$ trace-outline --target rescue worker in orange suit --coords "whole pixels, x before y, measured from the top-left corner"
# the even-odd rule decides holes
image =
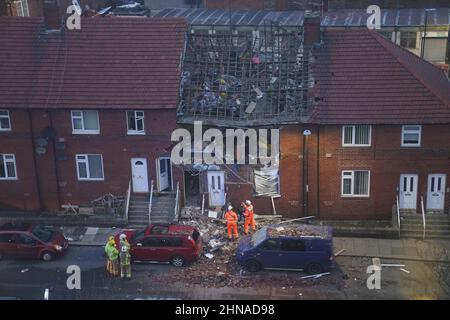
[[[250,200],[246,200],[244,204],[243,202],[242,205],[244,208],[244,218],[245,216],[244,225],[244,231],[246,235],[248,234],[249,226],[251,226],[252,230],[255,231],[256,231],[256,225],[254,217],[254,211],[253,206]]]
[[[228,206],[228,210],[225,214],[225,217],[227,225],[228,238],[232,241],[232,233],[234,234],[234,238],[237,239],[238,237],[237,225],[238,219],[237,213],[233,211],[233,207],[232,206]]]

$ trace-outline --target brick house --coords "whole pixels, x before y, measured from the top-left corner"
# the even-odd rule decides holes
[[[63,204],[85,204],[105,194],[124,195],[131,181],[133,191],[148,193],[152,179],[157,191],[172,191],[181,174],[171,170],[170,162],[166,156],[170,155],[170,134],[176,126],[176,109],[179,97],[180,65],[185,40],[185,22],[181,19],[135,19],[131,18],[109,19],[82,18],[80,30],[47,30],[45,20],[38,18],[0,17],[1,42],[0,56],[0,208],[30,211],[58,211]]]
[[[389,219],[398,194],[400,208],[406,212],[419,212],[422,198],[426,212],[449,212],[450,203],[448,178],[450,171],[450,80],[440,69],[368,29],[349,29],[329,28],[320,32],[318,18],[307,18],[304,25],[304,32],[300,40],[294,35],[272,41],[269,30],[267,39],[261,37],[252,54],[256,59],[246,60],[234,58],[234,52],[242,53],[248,40],[239,41],[238,35],[209,35],[211,41],[202,42],[195,33],[187,39],[192,43],[235,43],[229,48],[220,47],[220,51],[212,45],[203,50],[210,53],[202,58],[208,66],[209,74],[196,69],[188,50],[184,70],[214,84],[211,73],[229,85],[228,91],[213,85],[201,93],[195,84],[184,88],[184,102],[179,111],[179,122],[191,130],[194,121],[202,121],[206,126],[216,128],[224,132],[225,128],[258,128],[279,129],[280,153],[278,175],[274,178],[261,176],[262,165],[220,165],[211,169],[185,166],[186,193],[195,185],[196,190],[191,196],[198,199],[203,192],[210,207],[232,204],[236,207],[245,199],[253,200],[257,212],[264,214],[277,213],[287,217],[314,215],[323,219]],[[259,190],[258,181],[272,179],[272,191]],[[283,53],[263,45],[266,41],[290,48]],[[285,96],[293,96],[295,108],[290,108]],[[244,110],[251,105],[260,113],[247,114]],[[213,52],[220,52],[233,59],[229,62]],[[193,93],[205,95],[191,104]],[[284,61],[286,71],[277,68],[277,61]],[[271,52],[278,52],[280,58],[270,61]],[[265,96],[273,103],[257,103]],[[289,86],[276,85],[279,78]],[[255,87],[261,88],[262,94],[253,92]],[[187,193],[186,202],[191,202]],[[296,74],[288,70],[299,70]]]

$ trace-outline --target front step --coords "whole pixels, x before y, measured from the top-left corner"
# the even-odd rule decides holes
[[[445,214],[427,213],[425,216],[425,239],[450,239],[450,220],[449,215]],[[402,238],[410,238],[423,239],[423,218],[422,214],[412,213],[405,213],[401,215],[401,234],[400,232]]]

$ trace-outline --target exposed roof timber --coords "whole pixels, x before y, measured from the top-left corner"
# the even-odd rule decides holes
[[[231,25],[240,26],[260,26],[271,21],[281,26],[298,26],[303,24],[304,11],[279,11],[257,10],[237,10],[215,9],[193,9],[179,8],[169,9],[171,8],[158,11],[154,16],[165,17],[182,17],[187,19],[188,23],[192,25],[215,26],[221,26],[230,25],[230,14],[231,16]],[[426,13],[425,9],[401,9],[397,10],[391,9],[382,10],[382,27],[419,27],[424,26]],[[347,9],[349,10],[338,10],[326,12],[322,19],[322,26],[327,27],[350,27],[365,26],[369,14],[362,10]],[[450,26],[450,8],[437,8],[436,10],[428,12],[428,26]]]

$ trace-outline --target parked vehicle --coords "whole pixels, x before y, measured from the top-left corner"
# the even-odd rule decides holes
[[[264,269],[287,269],[300,270],[315,274],[334,268],[335,264],[333,251],[332,228],[330,227],[303,225],[282,225],[274,225],[266,226],[257,231],[251,236],[244,237],[239,244],[236,255],[237,262],[249,271],[254,272]]]
[[[131,247],[130,253],[133,261],[145,261],[168,262],[175,266],[180,267],[197,259],[201,253],[203,244],[200,234],[196,229],[190,226],[171,224],[166,225],[156,224],[152,224],[142,230],[124,230]],[[116,244],[119,245],[119,239],[120,233],[115,238]]]
[[[45,261],[49,261],[64,254],[68,247],[68,242],[65,238],[62,233],[43,228],[42,226],[30,223],[21,223],[17,224],[11,223],[0,225],[0,259],[3,257],[28,258],[34,258],[41,259]]]

